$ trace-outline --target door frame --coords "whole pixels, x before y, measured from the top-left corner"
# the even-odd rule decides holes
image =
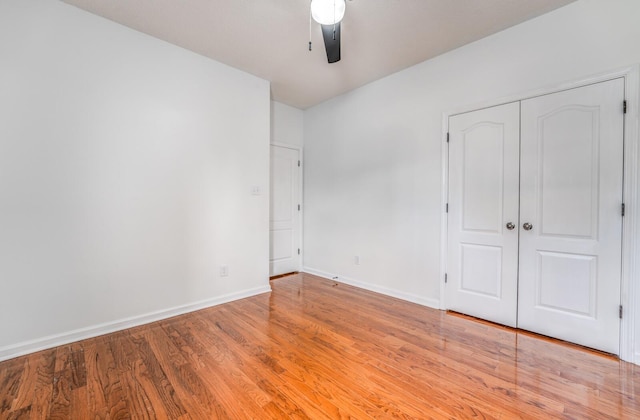
[[[638,189],[640,185],[639,140],[640,96],[640,64],[627,67],[590,76],[580,79],[476,104],[457,107],[443,113],[442,120],[442,153],[441,216],[440,309],[446,310],[446,300],[444,283],[447,271],[448,219],[446,208],[448,201],[448,167],[449,161],[447,139],[449,117],[454,115],[532,98],[619,78],[623,78],[625,87],[625,99],[627,103],[627,111],[624,117],[623,200],[627,210],[623,219],[621,275],[621,304],[623,308],[623,315],[620,326],[620,359],[640,365],[640,349],[635,346],[635,318],[640,312],[633,303],[640,302],[640,260],[634,256],[639,252],[640,195]]]
[[[304,249],[303,242],[303,228],[304,224],[303,222],[304,210],[303,181],[304,173],[303,150],[302,146],[293,145],[279,142],[271,141],[269,147],[273,146],[290,149],[294,150],[298,152],[298,158],[300,162],[300,169],[298,179],[298,193],[300,208],[297,226],[298,232],[299,232],[298,237],[300,249],[300,253],[298,257],[297,271],[301,271],[303,264]],[[271,208],[270,202],[271,200],[271,176],[269,179],[269,208]],[[269,221],[271,217],[271,213],[269,213]],[[269,164],[271,168],[271,158]],[[271,238],[269,238],[270,242]]]

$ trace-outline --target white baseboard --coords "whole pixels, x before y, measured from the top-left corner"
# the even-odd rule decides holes
[[[332,274],[313,268],[304,266],[303,269],[304,272],[335,281],[389,296],[414,303],[424,306],[436,309],[440,309],[440,303],[438,299],[432,299],[423,297],[393,289],[365,282],[334,274]]]
[[[127,318],[71,331],[11,345],[0,348],[0,361],[11,359],[19,356],[102,335],[130,328],[214,306],[272,291],[270,286],[266,285],[201,301]]]

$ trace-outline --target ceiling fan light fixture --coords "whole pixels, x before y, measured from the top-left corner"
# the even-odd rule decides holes
[[[346,7],[345,0],[311,0],[311,13],[314,20],[322,25],[332,25],[338,23],[343,19]]]

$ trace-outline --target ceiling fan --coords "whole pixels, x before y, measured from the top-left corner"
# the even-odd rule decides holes
[[[344,0],[311,0],[311,17],[321,25],[322,31],[327,57],[328,63],[334,63],[341,60],[340,39],[340,22],[344,16],[346,5]],[[311,52],[311,41],[309,41],[309,49]]]

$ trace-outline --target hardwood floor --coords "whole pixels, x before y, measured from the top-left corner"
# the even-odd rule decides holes
[[[171,418],[176,419],[249,418],[434,418],[502,418],[640,419],[640,367],[582,349],[434,310],[301,273],[272,281],[273,292],[0,363],[0,419],[36,418],[67,419]]]

